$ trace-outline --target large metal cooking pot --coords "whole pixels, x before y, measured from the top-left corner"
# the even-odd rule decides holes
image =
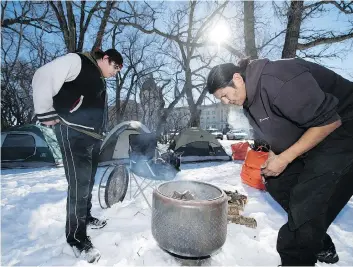
[[[210,184],[196,181],[170,181],[160,185],[153,191],[152,218],[152,234],[160,247],[174,254],[186,257],[204,257],[210,255],[222,247],[226,240],[227,228],[227,208],[228,203],[226,194],[219,188]],[[183,200],[172,198],[175,191],[179,193],[189,191],[193,196],[194,200]]]

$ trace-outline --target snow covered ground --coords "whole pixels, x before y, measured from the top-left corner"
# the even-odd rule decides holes
[[[97,191],[98,183],[105,168],[99,168],[96,178],[96,183],[93,194],[93,214],[108,219],[108,224],[105,228],[98,230],[88,230],[93,243],[101,252],[102,256],[98,264],[113,266],[146,265],[164,266],[169,265],[203,265],[207,266],[248,265],[278,265],[280,260],[275,248],[278,229],[286,222],[286,215],[279,205],[273,201],[267,193],[259,191],[242,184],[240,178],[241,162],[233,162],[184,164],[176,178],[182,180],[197,180],[213,184],[223,189],[236,190],[244,194],[248,195],[249,201],[245,208],[243,215],[253,217],[257,220],[258,226],[256,230],[233,224],[228,224],[228,231],[226,243],[218,253],[210,258],[198,261],[188,261],[175,258],[162,250],[157,245],[150,231],[151,217],[151,212],[141,196],[136,199],[127,199],[109,209],[102,210],[98,204]],[[77,266],[90,265],[83,260],[75,258],[70,248],[66,243],[64,233],[66,193],[67,185],[63,168],[43,168],[33,169],[1,170],[1,266],[19,265],[32,266]],[[329,233],[334,240],[340,260],[335,266],[353,266],[353,197],[329,229]],[[230,153],[230,144],[235,141],[220,141]],[[148,196],[152,196],[152,192],[148,191]],[[319,263],[319,267],[327,265]]]

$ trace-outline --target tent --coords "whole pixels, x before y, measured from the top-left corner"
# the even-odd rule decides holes
[[[105,138],[101,146],[99,164],[101,166],[108,165],[112,163],[128,163],[129,159],[129,135],[131,134],[150,133],[149,129],[141,123],[137,121],[125,121],[115,126],[109,133]]]
[[[169,148],[173,150],[178,154],[181,154],[181,162],[213,161],[221,160],[222,161],[228,161],[232,158],[227,154],[222,146],[218,140],[211,134],[206,131],[196,127],[192,127],[184,130],[177,136],[175,138],[172,142]]]
[[[33,167],[54,166],[62,163],[62,158],[60,150],[54,131],[50,128],[43,126],[30,124],[11,128],[1,133],[1,162],[2,168]],[[144,125],[137,121],[127,121],[119,124],[112,129],[105,138],[101,146],[99,165],[102,166],[108,165],[111,163],[128,163],[129,153],[128,155],[129,145],[129,135],[143,132],[150,133],[149,129]]]
[[[30,124],[11,128],[1,132],[1,168],[12,168],[54,166],[62,163],[62,158],[60,150],[54,131],[50,128],[39,125]]]

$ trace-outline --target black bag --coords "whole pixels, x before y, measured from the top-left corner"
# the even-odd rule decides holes
[[[255,151],[269,152],[271,149],[270,145],[264,140],[260,139],[256,139],[252,145],[250,145],[250,148]]]
[[[161,155],[161,157],[165,162],[170,164],[172,166],[178,171],[180,171],[180,155],[176,153],[171,151],[167,151]]]

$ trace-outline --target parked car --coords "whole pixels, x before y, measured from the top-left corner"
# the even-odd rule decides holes
[[[213,135],[218,139],[224,140],[223,139],[223,134],[220,130],[212,128],[210,128],[206,130]]]
[[[171,130],[168,132],[166,138],[167,136],[167,140],[169,140],[173,139],[177,136],[179,135],[179,131],[177,130],[173,130],[175,129]]]
[[[234,130],[229,131],[226,135],[227,137],[227,140],[239,140],[248,139],[248,134],[246,130],[238,129]]]

